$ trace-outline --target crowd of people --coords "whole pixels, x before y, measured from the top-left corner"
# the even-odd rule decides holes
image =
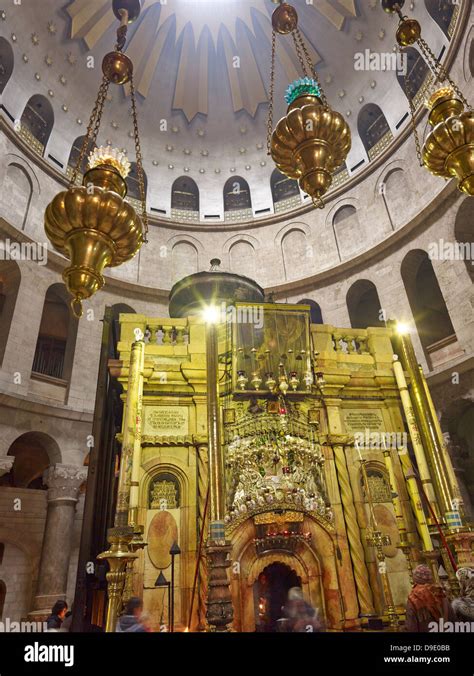
[[[459,568],[456,573],[459,587],[459,595],[453,596],[449,586],[436,583],[431,570],[427,565],[418,565],[413,572],[413,586],[407,599],[406,616],[406,632],[433,632],[440,622],[469,622],[474,629],[474,568],[466,567]],[[313,608],[304,598],[301,588],[295,586],[289,590],[286,604],[282,607],[282,617],[277,621],[278,632],[318,632],[325,631],[325,626],[318,609]],[[151,632],[148,616],[143,611],[143,602],[137,597],[133,597],[127,602],[124,612],[118,620],[116,631],[121,633]],[[70,632],[73,613],[68,609],[68,604],[62,600],[57,600],[47,620],[47,631]]]

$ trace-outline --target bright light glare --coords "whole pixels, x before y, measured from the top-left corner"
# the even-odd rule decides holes
[[[401,335],[407,335],[410,331],[410,327],[407,323],[403,322],[397,322],[396,327],[397,333]]]
[[[219,319],[219,310],[216,306],[212,305],[203,308],[202,312],[202,316],[205,322],[209,324],[213,324],[218,323]]]

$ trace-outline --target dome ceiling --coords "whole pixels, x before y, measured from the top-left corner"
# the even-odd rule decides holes
[[[270,177],[275,166],[266,153],[266,120],[271,41],[271,14],[275,7],[271,0],[166,0],[143,0],[140,19],[130,27],[126,51],[135,64],[135,84],[139,95],[139,122],[148,186],[148,204],[155,212],[170,214],[170,192],[174,180],[186,173],[197,182],[201,195],[201,210],[210,213],[222,199],[222,189],[227,178],[237,174],[248,180],[254,208],[268,206]],[[13,86],[24,95],[42,94],[48,97],[54,108],[55,122],[50,142],[54,156],[67,163],[70,148],[77,137],[84,134],[101,77],[100,67],[103,55],[114,47],[117,24],[109,0],[23,0],[21,5],[9,7],[2,15],[0,31],[14,46],[15,66],[10,87],[4,93],[4,105],[8,107]],[[357,71],[354,67],[354,55],[369,50],[373,52],[392,52],[396,20],[382,11],[379,0],[313,0],[293,0],[299,20],[331,105],[345,115],[355,140],[348,162],[350,169],[367,156],[357,138],[357,115],[364,104],[374,103],[400,118],[409,108],[394,72]],[[127,88],[111,86],[98,141],[126,149],[131,160],[135,159]],[[286,112],[283,94],[289,82],[301,75],[291,38],[278,35],[275,96],[275,120]],[[417,0],[405,9],[422,23],[424,35],[438,52],[446,37],[428,13],[424,1]]]

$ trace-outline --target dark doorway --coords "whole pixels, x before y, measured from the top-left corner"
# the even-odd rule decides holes
[[[283,615],[283,606],[287,603],[289,589],[293,587],[301,587],[301,580],[293,569],[283,563],[275,562],[266,567],[259,576],[254,586],[255,613],[256,623],[256,631],[261,632],[277,632],[277,622]]]

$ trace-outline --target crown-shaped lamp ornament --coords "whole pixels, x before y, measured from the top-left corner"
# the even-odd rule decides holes
[[[295,9],[287,3],[277,0],[279,5],[272,14],[272,46],[269,106],[267,129],[267,149],[279,170],[289,178],[298,180],[300,188],[311,197],[314,205],[320,208],[324,207],[323,197],[331,186],[333,173],[343,164],[351,148],[351,135],[349,127],[340,113],[331,109],[320,84],[316,70],[311,61],[308,50],[298,26],[298,17]],[[276,34],[291,34],[303,74],[302,78],[296,80],[289,85],[285,94],[285,100],[288,105],[287,114],[273,127],[274,86]]]
[[[415,108],[408,78],[405,78],[405,91],[410,107],[414,137],[420,166],[426,167],[431,174],[449,179],[455,177],[458,189],[470,196],[474,196],[474,112],[458,86],[452,79],[421,35],[421,27],[418,21],[403,15],[402,10],[406,0],[381,0],[382,8],[388,13],[397,14],[399,19],[396,35],[397,44],[400,49],[416,44],[421,54],[434,76],[436,85],[442,85],[424,102],[429,111],[428,122],[431,128],[422,145],[418,136],[415,117]]]
[[[121,23],[117,31],[117,43],[114,51],[105,55],[102,65],[103,78],[78,159],[68,189],[56,195],[45,211],[45,232],[53,247],[69,260],[70,264],[63,272],[63,279],[72,296],[71,307],[73,314],[78,318],[82,316],[82,303],[103,287],[105,283],[103,272],[106,267],[118,266],[135,256],[145,241],[148,229],[145,198],[144,177],[138,127],[132,62],[122,51],[125,45],[128,24],[137,19],[141,10],[140,0],[113,0],[112,10]],[[120,85],[130,83],[131,111],[133,121],[137,172],[141,201],[141,215],[137,214],[135,210],[125,199],[127,192],[126,179],[130,171],[131,165],[124,152],[109,146],[95,147],[110,83]],[[77,184],[77,179],[86,158],[86,154],[92,147],[81,186]]]

